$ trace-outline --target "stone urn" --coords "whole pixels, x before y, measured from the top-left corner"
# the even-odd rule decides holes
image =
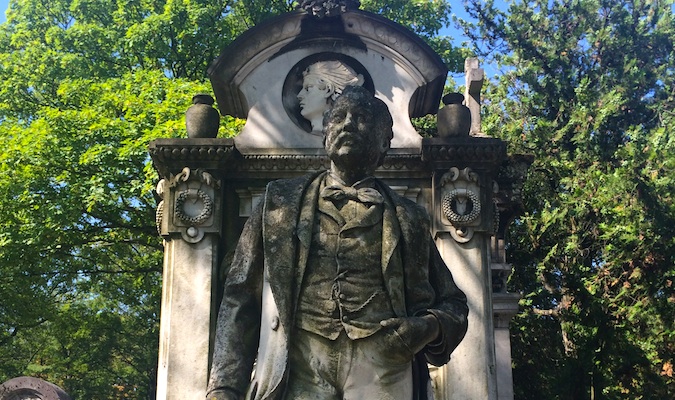
[[[438,137],[466,136],[469,134],[471,127],[471,113],[469,108],[462,104],[464,100],[464,96],[460,93],[449,93],[443,97],[443,103],[446,105],[440,109],[437,116],[437,121]]]
[[[220,116],[217,110],[212,107],[214,100],[209,94],[198,94],[193,97],[192,101],[193,105],[189,107],[186,113],[186,127],[188,138],[215,138],[218,132]]]

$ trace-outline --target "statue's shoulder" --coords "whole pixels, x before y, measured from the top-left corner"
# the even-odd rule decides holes
[[[278,204],[295,202],[300,200],[307,189],[313,181],[326,172],[324,170],[299,177],[294,178],[274,180],[268,183],[265,196],[267,202],[271,201]]]

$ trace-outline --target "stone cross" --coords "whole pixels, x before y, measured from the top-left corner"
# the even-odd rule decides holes
[[[484,77],[484,70],[480,68],[478,58],[467,58],[465,61],[465,87],[465,105],[471,110],[471,123],[470,136],[483,136],[481,129],[481,120],[480,109],[481,105],[480,92],[483,85]]]

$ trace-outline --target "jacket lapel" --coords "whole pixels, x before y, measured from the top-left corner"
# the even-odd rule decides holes
[[[384,282],[389,295],[393,310],[397,316],[405,316],[406,314],[403,266],[400,251],[396,251],[401,237],[401,231],[397,209],[396,195],[385,185],[378,182],[381,193],[385,194],[385,199],[383,217],[382,256],[382,263]]]
[[[342,226],[346,223],[344,219],[337,208],[332,201],[328,200],[320,200],[317,195],[318,210],[332,219],[339,225],[337,226]]]
[[[292,312],[294,311],[294,297],[298,291],[294,284],[297,276],[303,277],[298,268],[304,271],[311,233],[314,209],[303,209],[302,204],[308,204],[313,208],[317,201],[303,201],[304,195],[308,186],[315,181],[317,174],[297,179],[271,182],[267,188],[263,213],[263,233],[265,273],[269,281],[274,300],[277,306],[281,323],[288,327],[291,323]],[[309,212],[313,216],[308,219]],[[301,263],[299,262],[301,258],[305,260]]]
[[[297,252],[298,256],[297,263],[294,275],[293,290],[293,304],[296,305],[297,303],[307,263],[308,256],[311,243],[315,214],[317,211],[319,189],[323,180],[322,174],[311,181],[302,199],[300,206],[300,215],[296,232],[298,240],[298,247]]]

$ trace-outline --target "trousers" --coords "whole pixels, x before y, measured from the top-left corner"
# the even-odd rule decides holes
[[[413,388],[412,363],[408,356],[401,356],[381,342],[379,332],[365,338],[353,340],[349,339],[344,331],[334,341],[301,329],[297,329],[291,343],[289,358],[289,374],[285,400],[405,400],[412,399]]]

